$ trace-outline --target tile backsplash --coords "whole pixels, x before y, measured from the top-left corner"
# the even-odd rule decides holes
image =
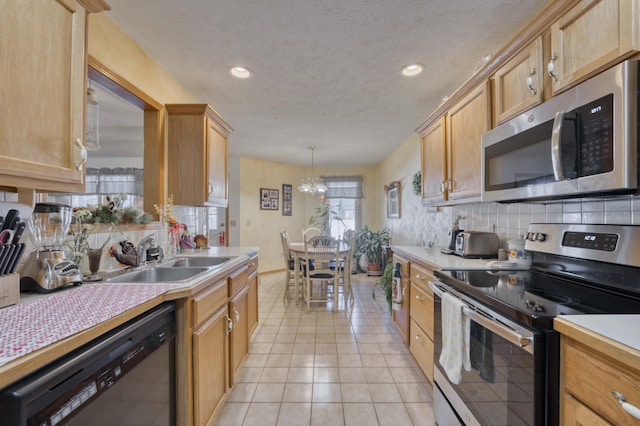
[[[599,199],[581,199],[542,203],[522,203],[502,204],[491,202],[437,208],[433,207],[423,207],[418,198],[407,195],[403,201],[403,218],[399,220],[387,219],[386,223],[392,230],[392,244],[403,245],[421,245],[434,241],[436,246],[446,246],[449,241],[449,231],[454,220],[460,215],[460,229],[479,231],[496,232],[505,246],[507,240],[517,238],[527,232],[530,223],[630,224],[640,225],[640,197],[630,195]]]

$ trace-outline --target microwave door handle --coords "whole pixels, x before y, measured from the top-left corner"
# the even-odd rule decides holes
[[[555,114],[552,132],[551,143],[551,154],[552,164],[555,180],[558,181],[565,180],[564,172],[562,164],[561,143],[561,136],[566,112],[560,111]]]

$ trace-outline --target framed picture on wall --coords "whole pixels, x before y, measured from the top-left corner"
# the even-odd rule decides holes
[[[283,196],[282,209],[282,216],[292,216],[292,185],[288,184],[283,184],[282,187]]]
[[[265,210],[279,210],[279,190],[274,189],[260,188],[260,209]]]
[[[400,218],[400,209],[401,205],[400,194],[400,181],[395,181],[390,184],[384,187],[387,194],[387,218]]]

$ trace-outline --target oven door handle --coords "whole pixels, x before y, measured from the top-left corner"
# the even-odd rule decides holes
[[[524,349],[528,352],[532,353],[532,349],[529,346],[533,339],[524,336],[491,319],[484,316],[475,311],[466,307],[463,307],[463,314],[482,326],[508,341]],[[428,285],[435,295],[442,299],[443,291],[437,287],[437,285],[429,280]]]
[[[465,315],[480,325],[508,341],[523,348],[529,349],[526,347],[531,343],[531,339],[520,334],[504,326],[499,324],[491,319],[484,316],[468,308],[463,307],[463,314]]]

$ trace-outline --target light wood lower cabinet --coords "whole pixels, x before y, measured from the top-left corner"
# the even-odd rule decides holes
[[[176,422],[178,426],[201,426],[214,424],[228,393],[234,384],[239,370],[248,353],[250,328],[256,326],[252,321],[257,322],[257,269],[258,260],[257,256],[250,259],[226,276],[213,281],[201,291],[192,296],[176,300],[178,330],[176,352],[176,402]],[[249,320],[252,305],[256,310],[254,319]],[[254,301],[249,281],[255,282]]]
[[[626,403],[634,407],[640,414],[640,352],[585,329],[574,325],[563,319],[556,319],[553,327],[562,333],[561,338],[560,384],[561,396],[560,406],[561,412],[561,424],[569,426],[578,425],[640,425],[640,420],[624,410],[616,394],[623,395]]]
[[[248,322],[248,301],[249,287],[245,286],[230,302],[229,307],[229,312],[233,322],[233,328],[230,333],[230,348],[229,355],[230,359],[229,382],[230,386],[233,386],[236,380],[237,374],[242,363],[248,352],[249,345]]]
[[[221,404],[229,386],[228,378],[229,360],[229,335],[227,280],[223,279],[193,297],[190,302],[193,321],[191,364],[193,369],[191,378],[193,397],[193,425],[207,425],[212,424],[216,411]]]
[[[409,345],[410,351],[429,380],[433,383],[434,341],[434,301],[433,294],[428,285],[429,281],[435,279],[431,268],[411,262],[410,269],[411,295],[410,311],[411,323]]]
[[[194,424],[199,425],[207,425],[212,423],[213,416],[227,391],[228,385],[227,377],[228,367],[228,309],[225,305],[193,332],[194,393],[195,397],[194,404]]]
[[[401,267],[401,283],[403,291],[402,304],[398,310],[393,310],[393,320],[402,336],[404,341],[408,346],[409,332],[409,317],[410,301],[409,270],[409,262],[406,260],[394,254],[393,257],[394,272],[396,263],[400,263]]]
[[[249,266],[248,283],[249,287],[247,299],[248,309],[248,335],[251,336],[255,330],[259,322],[258,301],[258,291],[259,293],[258,285],[259,283],[257,270],[258,264],[258,259],[257,256],[250,260]]]

